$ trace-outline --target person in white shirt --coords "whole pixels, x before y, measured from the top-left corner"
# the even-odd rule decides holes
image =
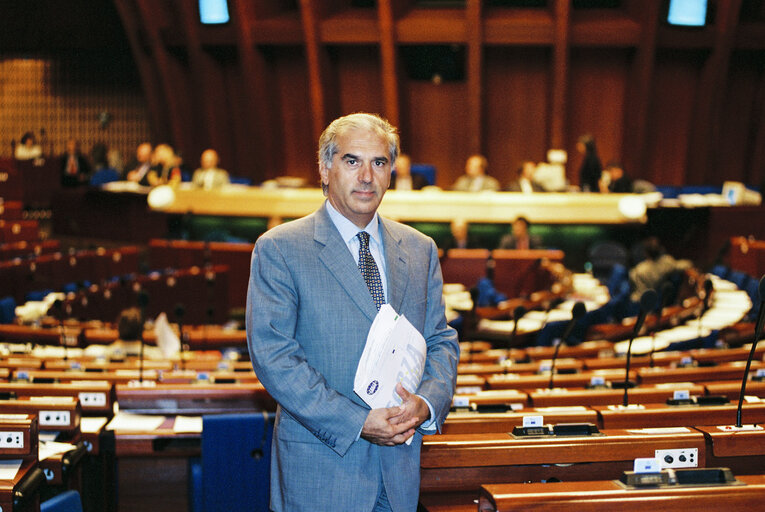
[[[494,178],[487,175],[488,163],[487,159],[482,155],[477,154],[469,157],[466,162],[465,169],[465,174],[459,177],[452,187],[452,190],[469,192],[490,191],[496,191],[500,189],[500,183]]]
[[[200,160],[201,167],[195,171],[192,178],[192,182],[195,187],[207,190],[211,190],[222,186],[228,184],[230,180],[228,172],[218,167],[219,163],[219,157],[216,151],[212,149],[207,149],[202,154]]]
[[[34,160],[42,157],[42,147],[36,143],[36,138],[32,132],[26,132],[21,139],[21,143],[15,147],[14,157],[18,160]]]

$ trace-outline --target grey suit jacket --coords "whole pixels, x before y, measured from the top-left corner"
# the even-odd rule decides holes
[[[421,432],[416,433],[412,444],[383,448],[358,437],[370,408],[353,392],[353,381],[366,337],[377,310],[352,255],[323,207],[309,216],[274,228],[259,238],[253,252],[247,304],[247,338],[253,366],[262,383],[279,404],[274,435],[271,474],[271,506],[274,511],[372,510],[382,480],[393,511],[416,511],[419,489]],[[410,227],[380,218],[386,262],[389,304],[421,331],[428,345],[425,373],[417,392],[432,404],[438,429],[448,413],[454,391],[459,351],[456,332],[446,325],[442,295],[442,278],[435,242]]]

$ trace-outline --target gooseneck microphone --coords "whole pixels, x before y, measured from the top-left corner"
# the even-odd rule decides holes
[[[181,369],[185,371],[185,362],[184,353],[185,347],[184,347],[186,338],[184,333],[183,324],[183,319],[185,315],[185,306],[181,303],[177,303],[174,309],[174,312],[178,325],[180,340],[180,347]]]
[[[660,323],[664,309],[669,306],[671,300],[674,294],[675,286],[669,281],[665,281],[662,285],[659,292],[660,298],[660,303],[656,311],[657,318],[651,330],[651,349],[649,353],[649,367],[654,368],[655,337],[656,331]]]
[[[519,320],[527,313],[527,309],[522,305],[520,305],[513,309],[513,329],[510,336],[508,340],[508,344],[507,349],[509,358],[509,351],[513,348],[516,336]]]
[[[60,299],[56,299],[53,304],[52,308],[54,312],[54,317],[56,318],[59,336],[59,343],[63,346],[64,354],[64,361],[68,361],[68,353],[66,335],[64,324],[63,303]]]
[[[561,337],[555,345],[555,347],[552,358],[550,372],[549,389],[553,389],[553,385],[555,372],[555,366],[559,351],[560,346],[566,342],[576,324],[581,317],[583,317],[586,312],[586,306],[580,301],[575,303],[572,309],[572,318],[566,326]]]
[[[138,293],[138,303],[140,311],[140,342],[139,373],[139,382],[143,383],[144,357],[144,348],[145,342],[144,335],[144,331],[146,308],[149,302],[149,294],[143,290]]]
[[[631,349],[634,339],[641,330],[646,318],[648,312],[655,310],[659,302],[658,295],[655,290],[649,289],[642,294],[640,300],[640,310],[630,338],[628,344],[626,359],[624,387],[623,406],[628,407],[628,390],[630,386],[629,375],[631,359]]]
[[[744,372],[737,411],[736,427],[742,427],[742,407],[745,393],[746,385],[750,369],[751,363],[755,355],[757,343],[761,335],[765,321],[765,275],[763,275],[759,281],[758,294],[760,302],[752,347],[749,354]]]
[[[698,338],[702,338],[702,319],[703,315],[707,312],[711,304],[710,304],[712,292],[714,287],[711,279],[707,278],[704,283],[704,294],[702,304],[702,309],[699,315],[698,320]]]

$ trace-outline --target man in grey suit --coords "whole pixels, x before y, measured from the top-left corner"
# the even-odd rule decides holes
[[[354,114],[337,119],[324,130],[319,142],[319,171],[327,202],[312,215],[275,227],[259,238],[253,252],[247,304],[247,337],[254,369],[267,390],[279,404],[272,447],[271,508],[275,511],[416,511],[419,489],[421,435],[438,431],[448,413],[454,391],[459,351],[456,332],[446,324],[442,294],[442,278],[435,242],[415,230],[377,215],[377,209],[390,182],[391,169],[400,150],[396,129],[376,115]],[[411,393],[398,384],[397,391],[403,401],[400,406],[371,410],[353,391],[354,377],[369,329],[383,300],[410,321],[424,336],[427,346],[425,370],[418,389]]]

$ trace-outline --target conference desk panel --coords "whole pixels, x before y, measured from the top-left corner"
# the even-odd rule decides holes
[[[596,424],[598,420],[597,414],[594,410],[583,407],[552,407],[548,408],[525,408],[520,410],[504,412],[450,412],[442,426],[442,434],[466,434],[510,432],[517,426],[522,426],[524,416],[543,416],[545,424],[570,423],[591,423]]]
[[[535,374],[545,371],[549,371],[551,362],[547,360],[543,361],[533,361],[526,363],[517,363],[509,361],[507,363],[491,364],[472,363],[462,364],[458,364],[458,374],[488,375],[509,373],[522,375]],[[559,358],[556,362],[556,371],[574,373],[580,371],[583,366],[582,362],[572,358]]]
[[[579,389],[557,388],[553,390],[544,389],[540,390],[526,390],[531,405],[535,407],[570,406],[618,405],[623,403],[624,389]],[[667,399],[673,398],[675,391],[688,391],[691,396],[705,395],[705,386],[677,383],[666,386],[658,386],[638,387],[630,389],[628,393],[631,402],[636,404],[657,403],[665,403]]]
[[[40,508],[40,490],[46,479],[44,473],[38,466],[36,459],[30,459],[24,461],[14,477],[6,480],[0,479],[0,510],[12,512],[39,512]]]
[[[11,382],[7,383],[0,383],[0,392],[12,393],[19,397],[68,396],[78,398],[80,403],[83,416],[112,416],[114,397],[113,384],[105,381],[86,381],[84,382],[52,383]]]
[[[651,384],[671,382],[700,382],[730,380],[742,380],[745,369],[745,361],[735,361],[710,367],[701,367],[695,366],[671,368],[641,368],[637,370],[639,382],[645,384]],[[763,366],[760,361],[752,361],[751,370],[755,371]]]
[[[656,450],[682,449],[698,451],[698,465],[704,466],[706,443],[702,433],[692,429],[673,430],[669,433],[658,433],[651,431],[603,430],[601,435],[583,436],[563,436],[515,437],[508,433],[445,435],[424,437],[421,459],[421,492],[476,490],[481,484],[538,481],[547,481],[554,478],[566,481],[617,478],[626,470],[632,470],[635,458],[655,457]]]
[[[592,406],[598,414],[598,421],[603,429],[628,428],[689,427],[716,425],[735,425],[736,419],[737,404],[731,403],[725,405],[703,406],[669,406],[662,404],[646,404],[635,407],[629,407],[625,409],[620,406]],[[765,403],[754,403],[745,405],[744,412],[748,423],[760,423],[765,421]]]
[[[620,200],[632,194],[562,193],[526,194],[507,192],[474,193],[451,191],[406,191],[388,190],[379,208],[381,215],[400,221],[451,222],[455,217],[467,221],[492,223],[501,218],[505,222],[522,215],[533,223],[592,224],[614,224],[645,223],[646,215],[636,219],[625,216],[619,209]],[[210,191],[205,191],[183,184],[175,188],[173,202],[158,210],[166,213],[206,215],[264,217],[276,219],[301,217],[313,212],[323,204],[325,198],[320,188],[290,189],[272,189],[238,186],[230,186]]]
[[[765,493],[765,475],[745,475],[736,478],[746,485],[712,486],[693,486],[658,488],[626,489],[614,480],[573,482],[486,485],[482,487],[477,511],[482,512],[504,512],[533,510],[543,512],[569,512],[574,509],[578,512],[603,512],[617,510],[629,510],[633,512],[654,512],[659,509],[677,512],[695,512],[712,507],[716,510],[761,510]]]
[[[710,395],[726,396],[730,401],[739,401],[742,382],[741,380],[731,380],[733,381],[711,382],[705,383],[706,393]],[[746,385],[745,394],[748,396],[765,397],[765,381],[759,381],[749,380]]]

